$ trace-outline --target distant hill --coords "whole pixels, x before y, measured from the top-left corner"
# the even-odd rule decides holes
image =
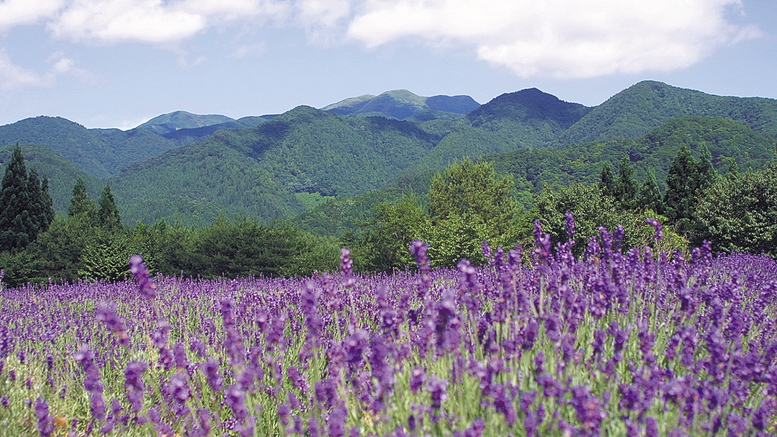
[[[302,106],[279,115],[245,117],[235,120],[225,116],[192,114],[180,111],[157,117],[132,130],[90,129],[59,117],[37,117],[0,127],[0,147],[19,143],[47,146],[54,156],[42,149],[38,152],[55,166],[66,168],[67,161],[93,178],[86,184],[99,192],[105,180],[110,182],[124,220],[152,222],[161,217],[193,224],[206,224],[219,215],[253,215],[268,221],[287,218],[308,210],[299,220],[309,229],[329,227],[326,209],[345,214],[347,199],[360,195],[353,210],[364,209],[379,198],[397,197],[393,186],[406,175],[430,174],[465,156],[493,160],[501,171],[514,174],[522,187],[531,186],[535,191],[545,185],[595,180],[605,159],[616,165],[624,154],[629,154],[641,178],[647,165],[656,168],[659,184],[680,143],[687,143],[694,151],[701,142],[707,143],[717,167],[724,168],[735,159],[741,170],[761,168],[774,154],[777,131],[777,99],[720,97],[646,80],[626,89],[595,108],[568,102],[534,88],[503,94],[480,106],[468,96],[421,97],[405,90],[347,99],[320,110]],[[61,190],[54,197],[58,208],[68,203],[76,171],[62,172]],[[386,188],[389,192],[368,194]]]
[[[117,129],[88,129],[81,125],[60,117],[48,117],[43,116],[26,119],[9,125],[0,126],[0,146],[16,144],[33,144],[44,145],[75,164],[81,169],[98,178],[106,178],[116,173],[130,163],[145,160],[179,146],[176,142],[144,129],[135,129],[124,131]]]
[[[146,129],[161,135],[162,135],[182,129],[189,129],[234,122],[236,121],[229,117],[222,115],[213,115],[215,114],[205,115],[194,114],[184,111],[177,111],[160,115],[136,127]]]
[[[777,147],[777,138],[760,133],[741,123],[718,117],[700,117],[694,116],[669,120],[636,140],[622,138],[600,142],[589,142],[572,145],[563,149],[544,148],[531,150],[525,149],[483,158],[493,162],[498,171],[526,179],[537,191],[546,186],[567,185],[573,182],[597,182],[604,162],[609,162],[616,171],[623,156],[628,156],[635,167],[638,179],[643,181],[648,167],[653,169],[660,187],[664,190],[667,171],[682,144],[687,145],[698,159],[698,148],[704,143],[711,153],[713,166],[724,174],[732,161],[736,161],[740,171],[763,169],[770,161],[774,160]]]
[[[516,181],[516,189],[540,192],[544,187],[565,186],[574,182],[597,183],[604,163],[608,161],[616,172],[622,156],[628,156],[635,167],[637,180],[644,181],[647,167],[653,169],[661,189],[665,189],[665,181],[668,170],[681,145],[686,144],[698,159],[700,145],[704,143],[710,151],[714,168],[724,175],[732,161],[736,161],[741,171],[763,169],[769,161],[774,160],[777,138],[758,133],[749,127],[735,121],[716,117],[685,117],[668,121],[637,140],[622,139],[576,144],[563,149],[545,148],[525,148],[505,153],[483,156],[483,160],[493,163],[499,174],[512,174]],[[433,171],[414,176],[400,178],[386,188],[352,197],[330,200],[293,218],[292,222],[303,229],[323,235],[341,235],[358,229],[359,224],[368,223],[373,217],[373,208],[380,202],[394,203],[411,188],[416,194],[423,195],[427,192]]]
[[[407,170],[434,147],[439,138],[420,129],[412,123],[380,117],[345,117],[308,107],[298,107],[252,129],[220,131],[198,143],[176,149],[149,161],[132,165],[110,180],[119,206],[127,217],[151,222],[159,218],[177,219],[192,223],[207,223],[220,212],[255,215],[267,219],[288,217],[305,209],[299,196],[352,196],[381,188]]]
[[[380,116],[402,120],[417,121],[426,121],[436,119],[453,119],[458,118],[478,108],[481,105],[469,96],[446,96],[442,95],[430,97],[419,96],[407,90],[395,90],[383,93],[377,96],[367,95],[351,98],[327,106],[321,109],[341,115],[364,116]]]
[[[523,148],[544,147],[554,141],[567,129],[592,110],[580,104],[565,102],[536,88],[532,88],[512,93],[502,94],[468,114],[466,118],[451,126],[450,132],[430,154],[418,165],[418,169],[438,168],[464,156],[476,157],[496,153],[501,153]]]
[[[592,110],[558,137],[556,143],[563,146],[590,141],[603,141],[620,138],[638,138],[670,119],[689,116],[710,116],[726,118],[741,122],[758,132],[772,136],[777,136],[777,100],[764,98],[745,98],[716,96],[697,91],[674,87],[660,82],[650,81],[642,81],[615,95]]]
[[[21,144],[22,152],[28,172],[34,167],[42,180],[44,176],[49,177],[49,192],[52,198],[55,210],[61,214],[66,214],[72,194],[74,183],[80,177],[84,180],[89,196],[95,200],[99,198],[105,183],[88,173],[80,169],[72,162],[45,146]],[[5,173],[5,166],[10,160],[14,146],[4,146],[0,150],[0,174]]]

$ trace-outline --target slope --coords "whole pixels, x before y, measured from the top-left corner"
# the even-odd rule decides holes
[[[60,214],[66,214],[72,196],[72,192],[75,181],[80,177],[84,180],[89,196],[93,199],[97,199],[104,187],[104,183],[90,174],[80,169],[73,163],[45,146],[21,144],[22,151],[28,172],[33,168],[38,172],[41,180],[45,176],[49,178],[49,193],[52,198],[55,210]],[[0,147],[0,172],[4,173],[6,164],[10,159],[14,146]]]
[[[295,196],[301,192],[319,196],[352,196],[380,188],[405,171],[433,148],[439,138],[419,129],[412,123],[378,117],[344,117],[308,107],[298,107],[252,129],[220,131],[198,143],[171,151],[152,160],[134,164],[111,179],[111,185],[123,214],[132,220],[139,219],[148,222],[161,218],[176,219],[190,223],[207,223],[221,212],[255,215],[266,220],[288,217],[303,209],[303,204]]]
[[[560,147],[590,141],[603,141],[619,138],[638,138],[654,128],[671,119],[688,116],[713,116],[731,119],[742,123],[761,133],[772,136],[777,136],[777,100],[762,98],[723,97],[692,90],[679,88],[655,81],[642,81],[617,94],[592,110],[560,136],[556,142]]]
[[[380,116],[402,120],[417,121],[426,121],[436,119],[456,119],[476,109],[481,105],[469,96],[449,96],[441,95],[429,97],[419,96],[407,90],[393,90],[381,94],[377,96],[367,95],[351,98],[327,106],[321,109],[341,115],[366,116]]]

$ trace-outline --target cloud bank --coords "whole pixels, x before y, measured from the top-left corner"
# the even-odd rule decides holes
[[[759,36],[757,27],[732,24],[730,14],[742,14],[741,0],[485,0],[35,0],[5,0],[0,3],[0,32],[22,25],[44,23],[51,34],[57,39],[104,44],[136,42],[160,45],[177,45],[213,27],[226,28],[225,24],[234,23],[262,26],[271,21],[274,25],[303,27],[311,40],[337,44],[354,43],[373,48],[397,42],[419,43],[470,51],[480,59],[508,69],[520,76],[589,77],[620,73],[676,70],[690,66],[724,46]]]
[[[559,77],[588,77],[619,73],[637,73],[650,70],[675,70],[694,64],[721,46],[757,36],[757,28],[732,25],[726,18],[727,13],[741,13],[741,2],[737,0],[544,0],[477,0],[406,0],[394,1],[376,0],[367,2],[362,12],[352,20],[347,30],[350,37],[372,47],[403,39],[417,39],[438,44],[461,44],[473,47],[480,59],[508,68],[520,76],[549,75]]]

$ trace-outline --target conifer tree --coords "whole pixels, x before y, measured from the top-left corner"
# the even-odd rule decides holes
[[[714,183],[717,179],[717,173],[714,168],[711,161],[711,155],[709,150],[705,143],[702,143],[699,148],[698,175],[698,180],[697,185],[699,189],[705,189]]]
[[[636,198],[639,187],[638,183],[634,177],[634,169],[627,154],[622,159],[620,164],[618,177],[614,187],[614,196],[622,209],[632,209],[636,208]]]
[[[648,169],[648,173],[646,178],[637,195],[637,206],[644,210],[651,210],[657,213],[663,213],[663,204],[659,187],[658,187],[654,172],[650,169]]]
[[[698,163],[691,154],[687,146],[683,143],[671,166],[667,176],[667,190],[664,196],[664,202],[665,212],[670,221],[676,223],[681,227],[680,231],[688,229],[693,218],[693,211],[698,188],[699,174],[699,167]]]
[[[118,208],[115,203],[115,201],[108,184],[107,183],[98,202],[98,207],[96,219],[98,225],[103,227],[109,230],[113,230],[121,227],[121,221]]]
[[[44,175],[41,187],[41,192],[42,196],[41,202],[45,220],[45,230],[48,230],[55,217],[55,211],[53,205],[53,201],[50,195],[49,190],[49,182],[48,177]]]
[[[739,173],[738,165],[736,161],[732,159],[732,160],[728,168],[728,172],[725,174],[726,179],[733,180],[739,179],[740,176]]]
[[[600,175],[600,186],[602,191],[604,195],[614,197],[616,192],[616,184],[615,177],[613,173],[612,168],[609,162],[605,160],[605,162]]]
[[[0,194],[0,250],[4,251],[24,248],[32,241],[37,233],[36,225],[30,210],[29,182],[23,155],[21,149],[17,143],[3,177]]]
[[[68,215],[71,217],[77,216],[83,214],[90,217],[94,214],[94,203],[89,199],[83,179],[79,177],[76,182],[73,189],[73,193],[68,210]]]
[[[28,199],[28,209],[30,213],[32,224],[30,235],[30,240],[33,241],[39,233],[44,232],[48,229],[48,224],[46,221],[46,214],[44,213],[43,198],[40,179],[35,169],[31,167],[29,174],[27,183]]]

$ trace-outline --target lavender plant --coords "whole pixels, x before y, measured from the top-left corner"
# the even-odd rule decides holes
[[[638,248],[621,250],[622,230],[600,229],[600,236],[587,241],[583,257],[573,257],[574,218],[567,214],[569,241],[554,248],[538,223],[530,262],[524,263],[520,246],[510,249],[483,247],[486,264],[480,267],[463,260],[456,269],[432,269],[421,241],[410,246],[419,271],[369,276],[353,274],[349,251],[342,251],[341,273],[286,279],[199,280],[150,275],[140,255],[130,259],[134,282],[31,286],[3,290],[0,301],[0,435],[244,436],[261,435],[335,436],[405,436],[604,435],[657,436],[774,435],[777,431],[777,327],[777,263],[768,257],[749,255],[713,256],[709,244],[694,250],[690,258]],[[650,219],[649,224],[661,238],[661,224]]]

